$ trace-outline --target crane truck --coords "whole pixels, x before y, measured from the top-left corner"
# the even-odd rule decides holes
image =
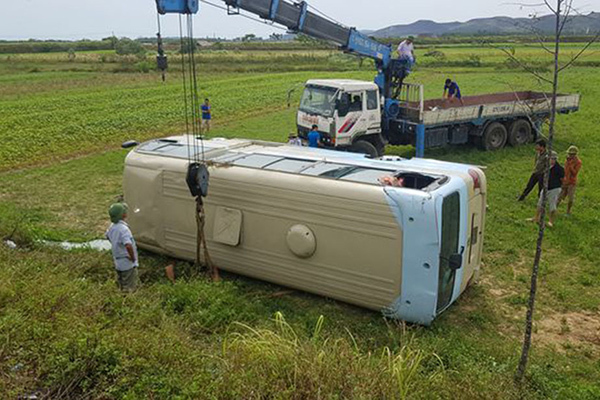
[[[403,82],[411,70],[406,60],[394,58],[392,47],[367,36],[354,28],[349,28],[311,11],[306,1],[290,2],[283,0],[222,0],[227,6],[228,14],[235,14],[242,10],[286,27],[293,32],[334,43],[345,52],[373,60],[377,73],[373,82],[339,79],[317,79],[306,82],[297,115],[297,130],[303,138],[315,124],[328,147],[367,154],[372,157],[382,156],[386,145],[415,145],[417,157],[423,157],[426,148],[473,143],[485,150],[497,150],[508,144],[515,146],[533,142],[539,134],[541,123],[550,116],[550,94],[538,92],[513,92],[464,97],[460,103],[437,100],[425,100],[423,85]],[[157,0],[159,12],[191,13],[198,11],[198,0]],[[578,111],[580,98],[575,94],[557,96],[557,109],[560,114]]]

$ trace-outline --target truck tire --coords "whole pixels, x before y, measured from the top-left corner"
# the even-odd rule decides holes
[[[375,147],[377,151],[378,155],[378,157],[385,155],[385,151],[386,143],[385,141],[381,135],[376,135],[371,141],[371,142]]]
[[[355,153],[360,153],[368,155],[369,158],[377,158],[379,155],[377,148],[371,143],[365,140],[357,140],[349,149],[349,151]]]
[[[526,144],[532,142],[532,127],[529,121],[522,119],[518,119],[511,124],[508,137],[508,143],[514,147]]]
[[[506,127],[501,123],[497,122],[492,122],[494,123],[489,124],[485,130],[481,139],[480,147],[486,151],[493,151],[498,150],[504,147],[507,141],[507,137],[508,135]]]

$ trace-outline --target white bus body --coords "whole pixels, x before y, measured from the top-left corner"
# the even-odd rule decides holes
[[[256,141],[213,139],[204,142],[205,156],[211,174],[209,192],[204,202],[207,218],[205,232],[211,257],[220,269],[319,294],[375,310],[382,310],[387,316],[425,325],[429,324],[462,293],[480,268],[485,217],[486,181],[482,170],[472,166],[422,159],[384,161],[367,159],[363,155]],[[200,149],[198,142],[188,147],[188,137],[177,136],[144,143],[127,156],[124,174],[124,195],[130,207],[129,223],[140,247],[186,260],[195,259],[196,239],[195,203],[185,182],[189,152]],[[377,178],[393,175],[403,177],[404,187],[382,186]]]

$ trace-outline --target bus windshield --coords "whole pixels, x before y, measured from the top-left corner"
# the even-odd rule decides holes
[[[311,114],[321,115],[327,117],[333,116],[337,94],[338,90],[334,88],[318,86],[307,86],[304,91],[301,101],[299,110]]]

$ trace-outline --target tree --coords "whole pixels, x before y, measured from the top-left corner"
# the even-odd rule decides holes
[[[600,31],[574,56],[567,62],[561,65],[559,58],[563,30],[571,15],[576,12],[573,6],[574,0],[543,0],[543,4],[552,14],[554,18],[554,31],[552,43],[553,47],[548,47],[544,38],[537,32],[540,46],[552,57],[553,62],[552,75],[548,77],[531,65],[515,56],[514,52],[504,48],[500,48],[508,57],[512,61],[517,65],[534,76],[541,85],[551,85],[552,91],[549,99],[551,107],[548,136],[548,152],[552,151],[554,142],[557,107],[557,96],[559,84],[559,74],[574,63],[600,36]],[[524,335],[521,356],[515,376],[516,383],[522,383],[528,363],[532,340],[533,320],[537,290],[537,283],[540,263],[543,252],[543,244],[546,225],[545,218],[546,214],[548,185],[550,168],[545,171],[543,182],[542,197],[543,206],[540,220],[535,253],[530,282],[530,290],[526,314]],[[525,6],[535,7],[540,4],[524,5]],[[555,1],[554,7],[550,2]]]
[[[249,33],[251,34],[247,34],[242,37],[242,42],[250,42],[256,40],[256,38],[257,38],[255,34]]]
[[[116,36],[113,35],[111,36],[100,39],[103,41],[106,41],[111,43],[111,48],[114,50],[116,48],[116,44],[117,44],[119,40]]]
[[[127,38],[120,38],[115,45],[116,54],[121,55],[129,55],[133,54],[137,55],[141,55],[145,54],[145,50],[141,43],[137,41]]]

